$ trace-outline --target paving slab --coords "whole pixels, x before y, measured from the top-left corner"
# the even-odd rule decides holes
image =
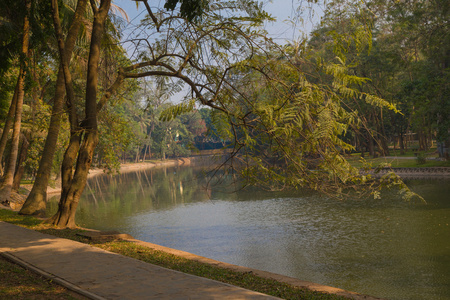
[[[164,268],[100,249],[89,245],[45,234],[0,221],[0,253],[20,263],[27,265],[36,270],[51,275],[58,283],[65,282],[75,290],[86,291],[85,296],[95,299],[248,299],[280,299],[227,284]]]

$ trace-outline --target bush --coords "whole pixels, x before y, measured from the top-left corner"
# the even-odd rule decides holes
[[[426,163],[426,154],[424,152],[421,152],[417,153],[417,158],[416,156],[417,163],[418,165],[422,165]]]

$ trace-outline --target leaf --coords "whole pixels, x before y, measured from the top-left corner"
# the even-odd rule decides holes
[[[179,104],[171,106],[164,110],[161,114],[159,118],[160,121],[169,121],[174,119],[178,116],[189,112],[192,112],[195,106],[195,99],[191,99],[188,103],[183,102]]]

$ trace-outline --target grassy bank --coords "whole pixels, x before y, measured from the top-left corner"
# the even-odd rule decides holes
[[[287,284],[270,279],[259,277],[251,273],[246,273],[238,272],[190,260],[160,251],[158,251],[126,241],[117,241],[95,242],[78,235],[83,230],[79,229],[71,230],[67,229],[63,230],[58,230],[41,225],[41,220],[32,217],[19,215],[15,212],[7,210],[0,209],[0,220],[32,229],[40,232],[74,240],[107,250],[167,268],[227,283],[285,299],[346,299],[344,297],[297,288]]]
[[[450,167],[450,161],[442,161],[438,160],[431,154],[420,154],[428,159],[421,161],[415,156],[413,152],[408,152],[408,153],[401,155],[389,157],[382,157],[374,158],[366,157],[365,161],[373,166],[379,165],[383,163],[388,163],[394,168],[415,168],[438,167]],[[360,153],[356,153],[348,156],[346,158],[352,166],[359,168],[363,166],[361,159]]]

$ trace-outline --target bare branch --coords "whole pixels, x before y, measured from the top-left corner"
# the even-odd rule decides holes
[[[149,5],[147,0],[135,0],[133,1],[140,2],[144,2],[144,4],[148,13],[150,16],[156,27],[157,32],[159,32],[160,27],[160,23],[158,23],[158,21],[156,17],[153,13],[150,6]]]

